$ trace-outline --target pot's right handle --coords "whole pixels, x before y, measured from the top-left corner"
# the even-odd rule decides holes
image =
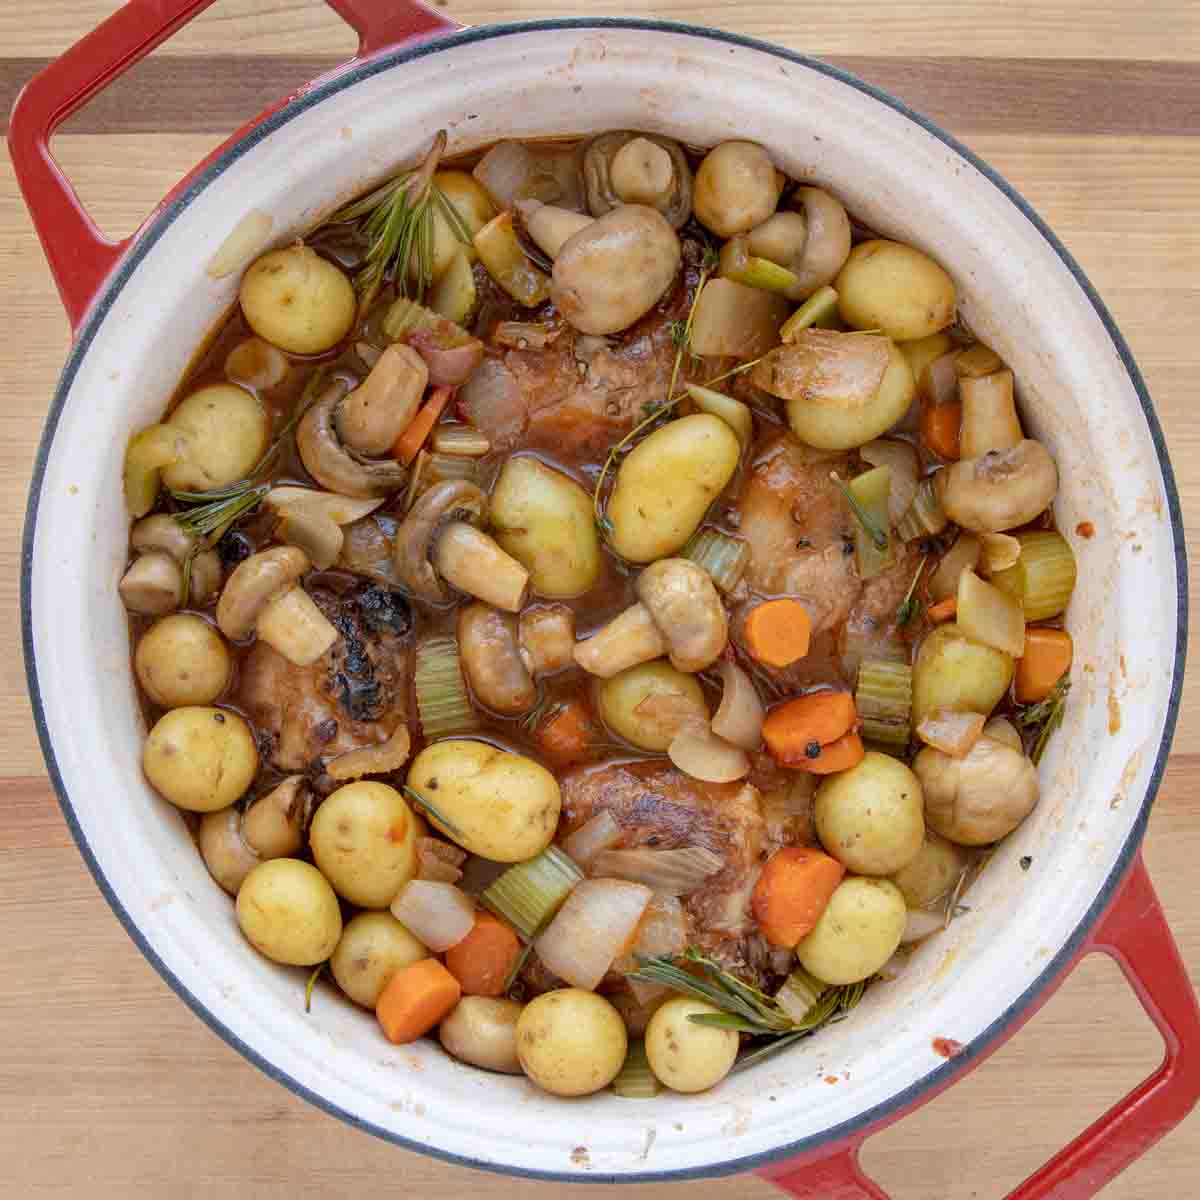
[[[10,117],[8,142],[14,170],[73,329],[78,327],[97,292],[132,240],[113,241],[102,235],[49,150],[50,137],[62,122],[207,7],[214,0],[131,0],[30,80],[19,93]],[[325,0],[360,36],[355,61],[388,46],[461,28],[417,0]]]
[[[1088,1200],[1186,1117],[1200,1098],[1200,1010],[1189,977],[1139,854],[1114,900],[1081,951],[1030,1010],[987,1049],[942,1086],[947,1086],[998,1049],[1048,1000],[1086,953],[1104,952],[1116,961],[1164,1039],[1166,1056],[1158,1069],[1008,1196],[1006,1200]],[[861,1172],[857,1154],[868,1134],[863,1133],[815,1156],[764,1168],[760,1173],[799,1200],[888,1200],[888,1196]],[[867,1131],[872,1133],[904,1114],[899,1114]]]

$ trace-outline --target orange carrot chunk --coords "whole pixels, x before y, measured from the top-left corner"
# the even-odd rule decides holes
[[[846,871],[841,863],[819,850],[801,847],[786,847],[777,851],[766,864],[753,891],[751,905],[753,914],[763,934],[772,945],[792,948],[813,929]]]
[[[813,758],[807,758],[796,765],[802,770],[815,774],[829,774],[846,770],[858,764],[864,758],[865,748],[857,732],[851,732],[830,743],[822,744],[819,755]]]
[[[453,1009],[461,997],[462,992],[458,981],[437,959],[427,958],[400,969],[391,979],[379,998],[376,1007],[377,1018],[388,1040],[397,1044],[410,1042],[427,1033]]]
[[[767,716],[763,726],[763,736],[769,751],[781,766],[798,767],[816,759],[827,744],[835,742],[854,728],[857,722],[857,715],[852,695],[845,691],[824,690],[810,693],[787,702],[773,709]]]
[[[393,447],[393,456],[406,465],[410,465],[422,447],[446,406],[453,392],[450,387],[440,386],[433,390],[423,406],[398,438]]]
[[[952,595],[930,606],[927,610],[927,616],[930,621],[935,624],[950,620],[957,614],[957,597]]]
[[[957,460],[960,456],[960,434],[962,419],[962,403],[953,402],[940,404],[926,404],[922,406],[920,416],[920,434],[930,449],[944,459]]]
[[[519,939],[509,926],[491,914],[483,911],[476,914],[475,923],[468,935],[448,950],[445,956],[445,968],[457,979],[463,994],[494,997],[503,995],[505,981],[520,951]]]
[[[809,650],[812,625],[810,616],[805,606],[799,600],[784,598],[760,603],[751,610],[745,621],[744,634],[747,651],[758,661],[772,667],[783,668],[806,656]]]
[[[1027,627],[1025,633],[1024,653],[1016,662],[1014,681],[1015,700],[1020,704],[1036,703],[1046,698],[1063,675],[1070,670],[1073,657],[1073,644],[1069,633],[1063,630],[1041,627]]]
[[[589,755],[596,731],[587,707],[581,700],[571,699],[564,702],[537,727],[535,739],[541,750],[554,765],[563,767],[583,762]]]

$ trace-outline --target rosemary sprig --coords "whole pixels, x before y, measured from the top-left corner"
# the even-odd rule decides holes
[[[928,560],[928,555],[921,557],[920,562],[902,602],[898,607],[896,613],[896,621],[899,626],[903,626],[910,622],[917,613],[920,607],[919,603],[914,596],[917,586]]]
[[[947,898],[944,911],[943,930],[948,928],[952,921],[963,912],[970,910],[960,905],[959,901],[971,871],[970,864],[961,871],[961,872],[954,888]]]
[[[855,518],[877,549],[886,551],[888,544],[888,536],[861,504],[848,486],[835,471],[830,473],[831,480],[836,484],[846,500]]]
[[[564,706],[562,702],[548,697],[542,697],[519,721],[520,727],[528,733],[536,729],[542,722],[557,714]]]
[[[220,498],[174,514],[174,518],[183,530],[198,539],[207,539],[214,535],[218,538],[234,522],[255,508],[270,489],[270,485],[264,484],[252,485],[248,483],[244,490],[232,496]]]
[[[458,827],[441,813],[439,809],[406,784],[402,784],[401,789],[413,802],[417,807],[427,813],[452,834],[457,835],[461,832]]]
[[[1064,675],[1045,699],[1035,704],[1019,707],[1013,715],[1014,723],[1034,740],[1029,758],[1036,765],[1040,762],[1051,736],[1061,725],[1064,717],[1066,700],[1071,686],[1069,677]]]
[[[507,994],[513,987],[533,948],[533,941],[525,943],[512,965],[505,979],[502,990],[502,994]]]

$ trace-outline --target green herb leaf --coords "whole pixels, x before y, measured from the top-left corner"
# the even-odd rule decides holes
[[[846,500],[855,518],[875,547],[883,552],[888,546],[888,537],[886,531],[882,529],[860,503],[846,483],[834,472],[830,472],[830,478],[836,484]]]
[[[441,813],[439,809],[406,784],[402,784],[401,789],[413,802],[418,808],[427,813],[454,835],[460,834],[458,827]]]
[[[1014,723],[1033,740],[1030,759],[1036,765],[1040,762],[1051,736],[1061,725],[1064,718],[1066,701],[1071,685],[1069,677],[1064,675],[1045,699],[1035,704],[1018,708],[1013,716]]]
[[[903,600],[897,609],[896,620],[899,627],[907,624],[919,613],[921,606],[914,596],[920,578],[928,560],[928,556],[923,556],[915,573]]]
[[[327,960],[317,965],[310,975],[307,982],[305,990],[305,995],[304,1010],[307,1015],[311,1010],[311,1002],[313,993],[316,983],[328,964]]]

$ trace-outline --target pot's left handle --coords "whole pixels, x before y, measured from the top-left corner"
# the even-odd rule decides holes
[[[56,127],[213,2],[209,0],[131,0],[28,82],[17,97],[9,122],[8,143],[14,170],[74,331],[78,327],[99,289],[132,240],[114,241],[103,236],[50,152],[49,141]],[[459,28],[417,0],[325,0],[359,35],[358,58],[385,47]]]

